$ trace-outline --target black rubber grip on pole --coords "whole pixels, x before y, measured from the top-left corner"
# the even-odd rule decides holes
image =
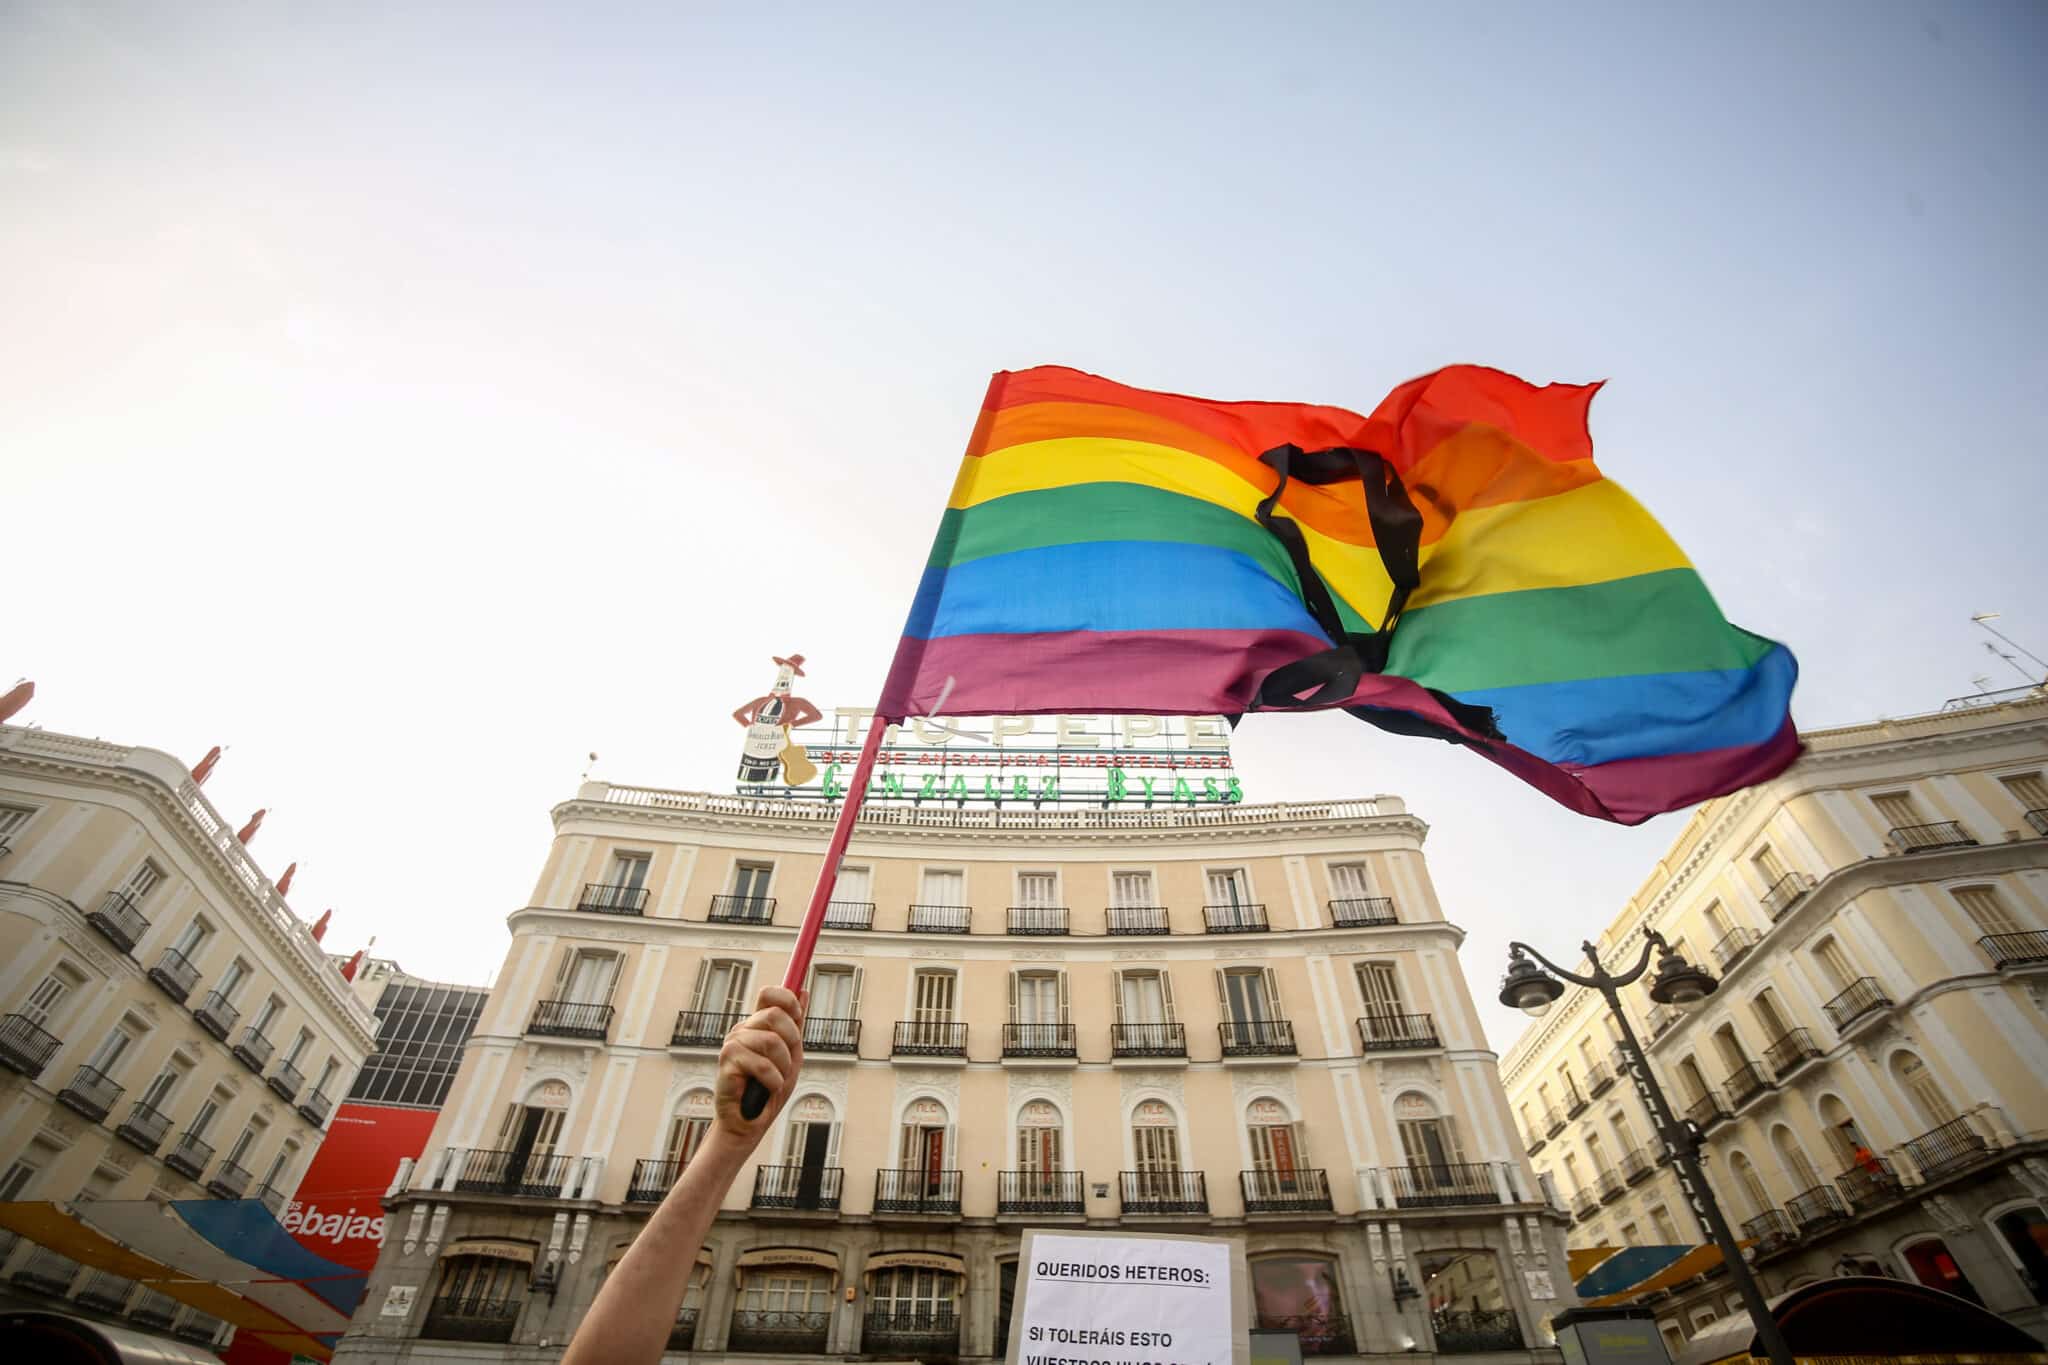
[[[769,1093],[764,1085],[756,1079],[749,1078],[746,1082],[740,1104],[740,1111],[743,1118],[749,1121],[758,1118],[765,1108],[770,1098]]]

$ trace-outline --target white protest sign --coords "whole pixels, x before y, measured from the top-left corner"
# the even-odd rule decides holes
[[[1027,1234],[1020,1254],[1019,1300],[1013,1324],[1009,1358],[1018,1365],[1242,1365],[1248,1357],[1242,1252],[1224,1239],[1035,1231]]]

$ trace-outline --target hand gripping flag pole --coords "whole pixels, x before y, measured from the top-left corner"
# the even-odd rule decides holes
[[[869,718],[869,729],[827,847],[826,853],[783,979],[782,986],[793,993],[799,992],[807,975],[844,853],[864,800],[885,733],[896,721],[877,712]],[[741,1115],[749,1120],[759,1117],[771,1097],[759,1080],[748,1079],[741,1100]]]

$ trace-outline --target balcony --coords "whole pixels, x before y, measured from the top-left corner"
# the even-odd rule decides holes
[[[1584,1112],[1590,1105],[1590,1101],[1581,1095],[1574,1084],[1568,1081],[1565,1086],[1567,1094],[1565,1108],[1567,1118],[1575,1118]]]
[[[173,1337],[194,1345],[209,1346],[214,1343],[224,1325],[222,1320],[195,1310],[190,1310],[173,1328]]]
[[[1526,1154],[1533,1157],[1547,1145],[1547,1137],[1539,1135],[1525,1135],[1525,1150]]]
[[[1732,1069],[1723,1082],[1732,1109],[1738,1109],[1771,1088],[1771,1083],[1755,1063],[1745,1062]]]
[[[296,1106],[297,1112],[311,1125],[319,1127],[325,1123],[331,1110],[331,1101],[323,1091],[316,1090]]]
[[[165,1165],[196,1181],[213,1159],[214,1149],[205,1141],[193,1133],[189,1132],[182,1136],[169,1152],[162,1158]]]
[[[1597,1178],[1597,1190],[1599,1199],[1602,1204],[1611,1203],[1625,1194],[1627,1188],[1618,1170],[1610,1168],[1599,1171]]]
[[[739,1012],[679,1011],[673,1028],[670,1046],[721,1048],[728,1033],[747,1016]],[[806,1025],[806,1048],[810,1044]]]
[[[1002,1053],[1003,1057],[1077,1058],[1076,1027],[1068,1024],[1005,1024],[1002,1030]]]
[[[150,923],[140,912],[133,897],[123,892],[109,892],[104,898],[99,908],[86,916],[87,922],[124,953],[128,953],[148,929]]]
[[[658,1203],[665,1198],[682,1168],[682,1163],[676,1160],[650,1159],[637,1159],[625,1197],[626,1203]]]
[[[1833,1185],[1822,1183],[1796,1195],[1787,1203],[1786,1211],[1802,1235],[1835,1222],[1846,1221],[1849,1216],[1849,1209]]]
[[[288,1103],[293,1101],[304,1082],[303,1074],[288,1060],[279,1062],[277,1069],[265,1081],[271,1090]]]
[[[1341,1314],[1309,1314],[1289,1315],[1260,1313],[1258,1321],[1262,1330],[1295,1332],[1302,1356],[1350,1356],[1358,1353],[1352,1328],[1348,1316]]]
[[[1672,1006],[1659,1004],[1653,1007],[1645,1017],[1646,1029],[1650,1036],[1650,1041],[1655,1042],[1676,1025],[1684,1016],[1684,1012]]]
[[[87,1066],[80,1066],[69,1084],[59,1091],[57,1098],[59,1102],[97,1123],[102,1120],[118,1101],[123,1092],[123,1088],[97,1069]]]
[[[1747,927],[1736,927],[1724,934],[1714,945],[1712,951],[1716,963],[1724,972],[1745,957],[1760,940],[1756,931]]]
[[[1524,1340],[1515,1314],[1511,1309],[1489,1310],[1480,1309],[1466,1310],[1443,1309],[1432,1311],[1430,1318],[1437,1354],[1465,1354],[1524,1349]]]
[[[1596,1098],[1613,1086],[1615,1079],[1614,1074],[1604,1065],[1598,1062],[1588,1063],[1587,1074],[1588,1095]]]
[[[1785,1081],[1805,1063],[1821,1056],[1821,1050],[1813,1043],[1809,1029],[1800,1028],[1790,1030],[1766,1048],[1765,1059],[1779,1083]]]
[[[1297,1050],[1291,1022],[1283,1019],[1231,1020],[1218,1024],[1222,1057],[1296,1056]]]
[[[872,929],[875,904],[871,902],[835,901],[827,903],[823,929],[864,931]]]
[[[1345,929],[1371,927],[1393,924],[1398,922],[1393,900],[1389,897],[1336,898],[1327,903],[1332,919],[1333,927]]]
[[[1915,853],[1974,846],[1978,841],[1967,833],[1959,823],[1952,821],[1941,821],[1893,828],[1888,831],[1887,840],[1895,853]]]
[[[1703,1132],[1719,1122],[1730,1119],[1729,1109],[1717,1092],[1709,1090],[1689,1104],[1686,1110],[1686,1117]]]
[[[32,1079],[37,1078],[62,1046],[61,1041],[26,1015],[16,1013],[0,1017],[0,1064]]]
[[[965,1058],[969,1025],[963,1022],[920,1020],[896,1022],[892,1043],[892,1055]]]
[[[965,906],[911,904],[908,908],[908,928],[911,933],[969,934],[971,927],[971,907]]]
[[[1271,931],[1264,903],[1255,904],[1205,905],[1203,909],[1205,932],[1211,934],[1233,934]]]
[[[1554,1138],[1564,1131],[1567,1125],[1566,1119],[1554,1109],[1546,1106],[1542,1111],[1546,1138]]]
[[[606,1041],[615,1010],[609,1005],[566,1000],[540,1000],[536,1005],[527,1030],[529,1035],[563,1037],[601,1042]]]
[[[1930,1181],[1968,1166],[1990,1155],[1992,1149],[1988,1140],[1973,1123],[1970,1115],[1961,1115],[1905,1143],[1904,1149],[1914,1166],[1920,1170],[1924,1179]]]
[[[709,922],[767,925],[773,922],[776,898],[728,894],[712,895],[708,917]]]
[[[1493,1205],[1502,1202],[1493,1167],[1487,1163],[1447,1163],[1383,1167],[1396,1208],[1433,1208]]]
[[[198,1024],[218,1040],[224,1041],[239,1018],[239,1009],[217,990],[207,994],[193,1010],[193,1017]]]
[[[1147,907],[1109,907],[1105,913],[1105,933],[1110,936],[1163,935],[1170,933],[1167,908],[1160,906]]]
[[[1111,1026],[1112,1057],[1117,1058],[1187,1058],[1185,1026],[1178,1023],[1116,1023]]]
[[[947,1215],[957,1217],[961,1211],[962,1172],[958,1170],[877,1169],[873,1212],[879,1214]]]
[[[951,1359],[959,1354],[960,1320],[948,1307],[898,1308],[868,1312],[863,1318],[861,1348],[864,1354],[886,1354],[912,1359]]]
[[[77,1262],[41,1245],[36,1245],[21,1267],[10,1276],[14,1283],[44,1294],[57,1297],[66,1296],[83,1267]]]
[[[1641,1147],[1630,1151],[1623,1156],[1619,1164],[1619,1169],[1624,1182],[1631,1187],[1654,1174],[1657,1167],[1656,1161]]]
[[[456,1191],[542,1198],[558,1197],[567,1182],[573,1160],[569,1155],[537,1154],[513,1150],[471,1149],[466,1152],[455,1186]]]
[[[281,1215],[286,1203],[286,1196],[284,1192],[270,1185],[266,1184],[258,1187],[254,1197],[260,1202],[275,1216]]]
[[[1572,1214],[1576,1222],[1584,1222],[1595,1216],[1598,1212],[1600,1205],[1596,1192],[1590,1188],[1582,1188],[1573,1194],[1570,1201]]]
[[[274,1051],[274,1044],[253,1026],[246,1030],[231,1049],[232,1054],[252,1071],[260,1075],[271,1059]]]
[[[831,1312],[800,1312],[736,1309],[732,1315],[727,1344],[727,1351],[783,1355],[823,1355],[826,1350]]]
[[[252,1176],[250,1172],[232,1160],[223,1160],[211,1178],[204,1183],[207,1192],[222,1200],[239,1200],[245,1196]]]
[[[1754,1254],[1760,1256],[1789,1245],[1797,1240],[1798,1233],[1792,1221],[1781,1211],[1772,1209],[1744,1223],[1741,1230],[1742,1238],[1755,1243]]]
[[[116,1136],[145,1153],[154,1154],[168,1131],[169,1117],[149,1105],[138,1102],[131,1109],[128,1115],[115,1130]]]
[[[811,1212],[837,1212],[840,1208],[844,1172],[842,1167],[826,1166],[777,1165],[757,1167],[750,1207],[756,1210]]]
[[[1813,884],[1811,879],[1801,872],[1785,872],[1764,893],[1761,901],[1774,924],[1803,897]]]
[[[2037,808],[2026,811],[2023,818],[2026,825],[2038,836],[2048,836],[2048,808]]]
[[[1836,1177],[1836,1185],[1853,1208],[1861,1212],[1901,1194],[1901,1183],[1889,1162],[1873,1155],[1843,1171]]]
[[[1331,1213],[1334,1208],[1325,1170],[1321,1168],[1294,1168],[1290,1169],[1255,1169],[1240,1171],[1240,1187],[1245,1214],[1276,1214]]]
[[[1979,940],[1980,946],[1994,966],[2002,970],[2013,967],[2048,963],[2048,932],[2036,931],[1982,936]]]
[[[1846,1031],[1852,1023],[1874,1012],[1890,1008],[1894,1003],[1875,978],[1865,976],[1853,982],[1824,1006],[1824,1012],[1838,1032]]]
[[[861,1020],[854,1018],[833,1018],[812,1016],[806,1018],[804,1026],[804,1043],[806,1054],[857,1055],[861,1031]]]
[[[145,1286],[128,1312],[128,1316],[131,1322],[146,1329],[169,1329],[174,1322],[182,1306],[177,1301],[158,1291]]]
[[[160,956],[156,964],[147,970],[147,977],[177,1003],[184,1004],[198,980],[198,971],[182,953],[175,949],[167,949]]]
[[[509,1343],[519,1314],[520,1299],[516,1296],[501,1298],[436,1298],[431,1301],[421,1331],[421,1336],[428,1339],[501,1344]]]
[[[1120,1172],[1120,1200],[1122,1212],[1127,1215],[1208,1215],[1210,1211],[1204,1172],[1197,1170],[1145,1170]]]
[[[998,1176],[998,1216],[1076,1216],[1085,1214],[1085,1183],[1083,1173],[1078,1171],[1001,1171]]]
[[[1374,1013],[1358,1018],[1357,1025],[1362,1049],[1367,1052],[1427,1049],[1436,1049],[1442,1046],[1431,1013]]]
[[[686,1352],[694,1349],[700,1310],[696,1307],[686,1307],[681,1309],[667,1339],[665,1348],[666,1352]]]
[[[622,916],[643,917],[649,896],[649,888],[624,884],[586,883],[575,907],[577,911]]]
[[[1067,907],[1027,906],[1013,906],[1008,908],[1006,915],[1007,933],[1018,936],[1063,936],[1069,933],[1069,912]]]
[[[93,1270],[75,1296],[80,1305],[103,1313],[116,1314],[123,1312],[136,1287],[135,1281],[103,1270]]]

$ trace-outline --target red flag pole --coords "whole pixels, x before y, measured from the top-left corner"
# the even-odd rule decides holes
[[[877,713],[869,718],[870,726],[826,850],[825,856],[782,982],[785,989],[798,993],[808,972],[843,856],[861,808],[886,730],[894,721]],[[750,1078],[742,1095],[741,1113],[749,1120],[759,1115],[770,1098],[765,1087]]]

